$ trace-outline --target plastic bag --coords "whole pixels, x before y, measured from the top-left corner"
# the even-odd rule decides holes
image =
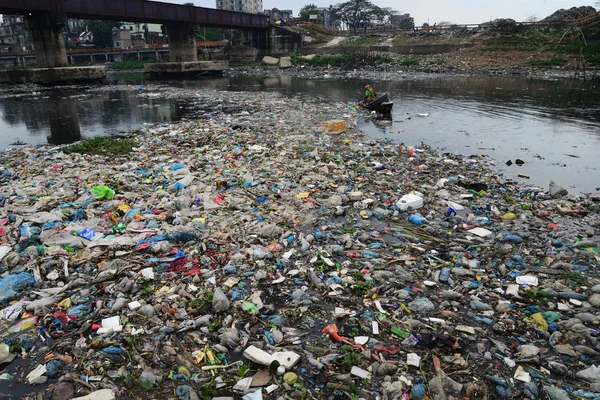
[[[10,300],[16,297],[18,293],[26,288],[35,284],[35,280],[33,275],[26,272],[16,274],[12,274],[7,276],[0,281],[0,302],[5,302]]]
[[[99,186],[92,189],[91,192],[98,201],[107,200],[111,200],[113,199],[115,195],[115,191],[105,186]]]

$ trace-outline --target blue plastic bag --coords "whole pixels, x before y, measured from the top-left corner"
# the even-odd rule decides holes
[[[29,287],[35,285],[35,280],[33,274],[25,272],[22,272],[18,274],[11,274],[7,276],[0,281],[0,303],[12,300],[18,296],[20,292]]]
[[[524,239],[519,236],[515,235],[506,235],[502,240],[502,242],[509,243],[519,244],[524,242]]]
[[[409,217],[409,222],[410,222],[418,226],[421,226],[426,223],[426,220],[422,215],[418,214],[414,214]]]

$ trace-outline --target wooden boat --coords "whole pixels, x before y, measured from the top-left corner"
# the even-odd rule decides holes
[[[375,111],[382,114],[390,114],[394,103],[389,101],[388,94],[384,93],[383,95],[379,96],[374,100],[370,102],[365,103],[364,100],[359,104],[368,110]]]

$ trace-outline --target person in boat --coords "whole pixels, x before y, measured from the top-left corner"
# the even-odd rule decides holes
[[[377,96],[374,90],[370,85],[366,85],[365,88],[365,95],[364,100],[366,104],[375,100]]]

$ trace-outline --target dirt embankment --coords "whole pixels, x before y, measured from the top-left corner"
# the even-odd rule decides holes
[[[329,55],[339,55],[346,56],[353,53],[369,53],[369,57],[374,58],[371,63],[379,68],[388,69],[396,65],[423,72],[439,72],[496,73],[538,74],[543,73],[564,75],[585,69],[588,75],[595,76],[600,75],[600,27],[592,27],[579,29],[540,26],[511,32],[498,32],[484,29],[424,32],[418,33],[408,32],[376,32],[367,37],[355,39],[332,37],[322,43],[312,45],[301,49],[304,54],[317,54],[322,57]]]

